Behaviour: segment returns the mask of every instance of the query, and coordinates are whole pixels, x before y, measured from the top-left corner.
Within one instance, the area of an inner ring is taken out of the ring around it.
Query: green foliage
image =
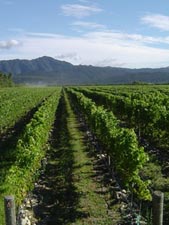
[[[131,86],[122,86],[120,87],[116,86],[112,87],[92,88],[76,88],[76,90],[82,92],[88,97],[95,101],[97,104],[102,105],[109,110],[110,110],[122,120],[124,120],[129,127],[133,127],[138,134],[145,136],[155,143],[157,143],[158,147],[161,147],[165,149],[169,147],[168,134],[169,136],[169,96],[168,98],[169,91],[168,86],[162,88],[161,86],[139,86],[135,87]]]
[[[129,189],[133,189],[133,185],[136,192],[141,199],[150,200],[151,196],[149,191],[147,187],[148,183],[142,181],[139,174],[139,170],[143,167],[148,158],[147,154],[145,153],[143,148],[139,147],[136,135],[134,131],[130,129],[124,128],[120,128],[118,125],[118,121],[114,115],[110,112],[105,111],[102,106],[96,106],[94,102],[90,99],[84,96],[82,93],[69,89],[68,91],[71,96],[74,103],[84,115],[91,129],[104,146],[107,152],[111,157],[113,161],[114,166],[124,183]]]
[[[161,149],[160,155],[162,156],[163,162],[163,169],[168,167],[167,157],[167,153],[169,146],[169,138],[168,140],[169,132],[169,85],[162,86],[148,85],[146,86],[142,85],[138,86],[132,85],[128,86],[90,87],[76,88],[77,91],[84,93],[84,95],[90,98],[95,101],[97,105],[103,105],[107,109],[111,111],[120,119],[120,123],[123,126],[131,127],[137,132],[138,136],[146,139],[149,143],[157,148]],[[161,167],[160,165],[157,171],[157,165],[149,163],[144,167],[145,171],[140,173],[141,177],[145,180],[151,180],[151,184],[147,185],[153,190],[160,190],[168,193],[169,183],[169,179],[165,177],[161,171]],[[138,188],[136,184],[137,189],[134,188],[134,192],[138,194],[137,190]],[[142,191],[144,188],[140,182],[139,186],[142,186]],[[133,181],[134,184],[139,182],[139,180],[136,182]],[[139,190],[140,194],[142,192]]]
[[[44,157],[45,153],[44,148],[49,136],[51,127],[54,121],[55,113],[58,103],[59,99],[59,95],[60,89],[54,93],[48,98],[47,98],[42,105],[34,115],[29,124],[27,124],[23,133],[19,139],[16,148],[15,152],[16,160],[7,173],[5,181],[6,187],[6,193],[15,195],[17,204],[21,203],[21,202],[28,191],[31,189],[36,176],[36,172],[39,168],[41,159]]]
[[[10,87],[14,86],[14,84],[12,80],[12,74],[11,73],[7,74],[5,74],[1,72],[0,73],[0,87]]]
[[[156,163],[150,162],[152,163],[147,163],[141,171],[141,176],[145,178],[146,179],[152,180],[151,181],[151,188],[155,190],[159,190],[163,192],[169,192],[169,178],[164,177],[161,170],[161,166]]]
[[[5,88],[0,91],[0,133],[4,133],[5,132],[7,128],[11,127],[32,108],[39,104],[39,102],[43,100],[47,96],[51,95],[54,90],[53,88]]]
[[[132,85],[149,85],[150,83],[145,82],[141,81],[134,81],[133,80]]]

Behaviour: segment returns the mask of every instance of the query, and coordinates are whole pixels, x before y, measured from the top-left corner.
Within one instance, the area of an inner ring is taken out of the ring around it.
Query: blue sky
[[[98,66],[113,66],[134,68],[149,67],[162,67],[169,66],[169,1],[145,0],[140,1],[128,0],[75,0],[71,1],[65,0],[50,0],[46,1],[38,0],[0,0],[0,60],[20,58],[21,59],[31,59],[46,55],[75,64],[82,64]]]

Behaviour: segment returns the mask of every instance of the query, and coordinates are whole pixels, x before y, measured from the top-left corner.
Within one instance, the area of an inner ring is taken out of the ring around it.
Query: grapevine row
[[[133,191],[137,194],[140,199],[150,200],[151,196],[147,186],[148,186],[148,182],[144,182],[139,175],[139,171],[144,165],[148,158],[147,154],[145,153],[143,148],[138,146],[137,138],[135,133],[133,129],[122,128],[118,126],[118,121],[112,112],[108,112],[99,106],[97,107],[94,102],[90,99],[84,96],[83,94],[72,89],[67,89],[69,94],[75,107],[79,109],[84,116],[90,128],[102,144],[107,153],[111,158],[115,169],[121,178],[125,186]]]
[[[38,104],[43,99],[48,96],[53,92],[53,88],[38,88],[40,89],[34,88],[21,88],[15,89],[17,88],[12,88],[11,90],[7,89],[7,93],[6,91],[2,92],[1,90],[0,101],[1,99],[0,108],[0,133],[4,133],[5,132],[7,128],[11,127],[32,108]]]
[[[18,140],[15,151],[15,159],[16,159],[14,163],[6,173],[6,177],[4,182],[5,186],[5,190],[6,194],[11,194],[15,195],[16,200],[17,204],[21,202],[28,191],[32,187],[36,172],[40,167],[41,160],[45,155],[45,145],[47,142],[50,133],[51,127],[54,121],[55,113],[59,100],[60,93],[60,89],[57,89],[51,96],[44,101],[32,118],[29,124],[27,124],[23,132]]]
[[[88,90],[89,89],[79,89],[79,91],[84,93],[87,96],[93,99],[98,105],[104,105],[108,109],[112,111],[122,120],[127,121],[128,126],[135,128],[139,135],[143,135],[149,138],[150,141],[157,142],[158,145],[165,148],[169,146],[168,138],[169,130],[169,98],[164,95],[155,93],[150,94],[150,96],[138,94],[134,94],[127,97],[109,94],[104,92]],[[165,142],[165,147],[164,145]]]

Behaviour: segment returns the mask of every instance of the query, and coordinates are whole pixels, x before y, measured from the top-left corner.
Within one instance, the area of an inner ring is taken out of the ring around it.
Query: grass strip
[[[74,113],[70,105],[67,95],[65,95],[65,99],[68,116],[67,120],[68,128],[69,133],[71,138],[70,143],[73,150],[74,160],[73,180],[76,191],[80,194],[79,198],[78,211],[83,212],[84,217],[78,219],[73,223],[78,225],[83,224],[112,224],[116,224],[116,221],[113,222],[112,216],[108,215],[106,203],[103,195],[99,194],[98,191],[100,187],[99,183],[95,181],[92,177],[96,176],[95,175],[93,164],[91,159],[88,155],[88,150],[85,143],[84,137],[84,133],[80,130],[79,125],[76,118]]]

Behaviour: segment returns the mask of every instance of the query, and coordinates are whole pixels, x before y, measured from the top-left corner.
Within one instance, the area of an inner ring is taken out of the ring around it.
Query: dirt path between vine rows
[[[119,204],[113,204],[112,209],[108,203],[111,198],[107,187],[103,185],[102,181],[104,177],[100,175],[98,169],[99,165],[96,166],[96,162],[94,158],[89,155],[89,148],[84,137],[85,133],[81,129],[76,117],[71,107],[67,96],[65,95],[61,99],[57,110],[55,123],[49,143],[49,148],[47,152],[47,163],[45,172],[41,174],[39,181],[36,183],[33,195],[38,203],[33,206],[34,216],[36,220],[35,224],[40,225],[61,225],[65,224],[80,225],[84,224],[87,225],[94,224],[101,225],[117,225],[120,218],[119,210],[120,206]]]

